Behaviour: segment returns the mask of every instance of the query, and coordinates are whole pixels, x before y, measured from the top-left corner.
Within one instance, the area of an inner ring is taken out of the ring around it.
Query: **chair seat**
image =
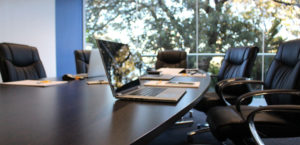
[[[221,98],[214,92],[207,92],[207,94],[206,92],[201,100],[194,108],[200,111],[207,112],[209,108],[211,108],[215,106],[221,106],[225,105],[223,101],[219,99]],[[236,99],[236,96],[227,94],[224,95],[224,96],[227,101],[231,103],[234,103]]]
[[[250,133],[247,121],[243,119],[237,111],[236,112],[235,106],[225,107],[227,106],[217,106],[219,107],[214,107],[210,109],[207,113],[208,116],[207,121],[210,125],[213,134],[220,140],[225,140],[227,137],[232,138],[236,138],[248,136],[250,137]],[[260,134],[264,137],[287,137],[296,136],[300,135],[300,127],[295,123],[300,121],[299,118],[291,118],[289,115],[283,114],[265,113],[258,113],[255,118],[255,124]],[[241,108],[244,118],[245,118],[254,110],[258,108],[256,107],[243,105]]]

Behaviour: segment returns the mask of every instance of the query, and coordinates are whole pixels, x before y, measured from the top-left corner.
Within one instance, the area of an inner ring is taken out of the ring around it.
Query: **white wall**
[[[24,44],[33,46],[37,47],[39,53],[47,74],[47,77],[56,77],[56,53],[55,30],[55,0],[0,0],[0,43],[5,42],[10,42]]]

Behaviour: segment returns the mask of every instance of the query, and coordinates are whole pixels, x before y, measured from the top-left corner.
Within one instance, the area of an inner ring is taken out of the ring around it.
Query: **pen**
[[[198,72],[195,72],[191,73],[191,75],[193,75],[197,73]]]
[[[166,83],[173,84],[194,84],[194,82],[173,82],[170,81]]]
[[[166,82],[169,84],[178,84],[178,82],[168,81],[170,82]]]
[[[178,82],[178,84],[194,84],[194,82]]]
[[[39,84],[50,83],[52,81],[48,80],[41,80],[43,81],[38,81],[37,84]]]
[[[162,82],[160,79],[157,83],[157,84],[161,84]]]

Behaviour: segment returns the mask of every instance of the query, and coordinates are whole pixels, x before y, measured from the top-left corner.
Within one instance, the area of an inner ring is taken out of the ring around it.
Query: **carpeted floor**
[[[165,131],[158,136],[147,145],[190,145],[187,141],[187,137],[186,133],[194,129],[196,129],[196,124],[199,123],[205,123],[206,115],[202,112],[196,111],[198,110],[193,110],[193,118],[195,122],[192,126],[174,126]],[[217,141],[210,132],[199,134],[198,134],[194,136],[194,144],[199,144],[220,145],[220,142]],[[299,138],[295,138],[275,139],[264,139],[265,144],[268,145],[300,145],[300,136]],[[233,143],[229,140],[225,142],[228,145],[233,145]]]
[[[206,116],[204,113],[193,109],[193,119],[195,123],[191,126],[175,126],[175,125],[162,133],[162,134],[157,137],[151,142],[147,145],[189,145],[189,143],[187,141],[187,132],[188,132],[197,128],[196,127],[197,123],[205,123]],[[198,134],[194,136],[194,143],[203,144],[217,145],[221,144],[213,137],[213,135],[209,132],[206,133]],[[234,145],[229,141],[228,141],[227,145]],[[184,118],[188,118],[188,114],[184,116],[186,117]]]

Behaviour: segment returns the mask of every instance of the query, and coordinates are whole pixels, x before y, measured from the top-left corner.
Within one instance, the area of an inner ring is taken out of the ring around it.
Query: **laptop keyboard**
[[[167,89],[168,88],[157,88],[145,87],[147,88],[143,88],[132,93],[129,95],[133,95],[148,96],[155,96]]]

